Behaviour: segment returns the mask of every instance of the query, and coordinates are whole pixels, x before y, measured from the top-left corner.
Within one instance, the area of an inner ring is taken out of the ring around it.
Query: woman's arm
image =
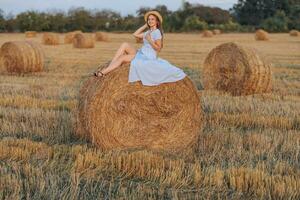
[[[161,49],[161,39],[158,39],[154,41],[151,39],[150,31],[145,37],[146,37],[146,41],[147,39],[148,41],[154,50],[158,51],[158,53]]]
[[[143,31],[147,28],[147,24],[144,25],[138,29],[133,33],[133,36],[139,38],[143,38]]]

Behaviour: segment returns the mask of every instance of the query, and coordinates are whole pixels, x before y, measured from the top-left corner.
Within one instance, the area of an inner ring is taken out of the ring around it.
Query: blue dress
[[[163,59],[158,57],[156,51],[152,47],[150,43],[146,40],[145,36],[150,30],[144,33],[143,40],[143,45],[137,52],[130,64],[129,75],[128,81],[130,82],[141,81],[143,85],[151,86],[158,85],[162,83],[170,82],[174,82],[183,79],[186,75],[183,70],[171,64],[167,61]],[[159,29],[156,29],[150,33],[152,40],[154,41],[163,38]]]

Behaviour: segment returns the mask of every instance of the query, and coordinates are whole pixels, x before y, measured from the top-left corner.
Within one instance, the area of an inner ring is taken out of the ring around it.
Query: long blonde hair
[[[148,19],[150,15],[156,16],[155,17],[157,21],[157,30],[158,28],[162,36],[161,41],[161,48],[163,48],[163,30],[162,25],[159,19],[156,15],[152,14],[150,14],[147,18],[147,25],[150,30],[150,27],[148,23]]]

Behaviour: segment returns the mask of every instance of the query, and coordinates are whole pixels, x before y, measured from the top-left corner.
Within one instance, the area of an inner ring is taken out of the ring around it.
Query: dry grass
[[[69,45],[50,46],[42,45],[45,52],[45,64],[43,72],[28,74],[22,76],[8,75],[0,75],[0,199],[105,199],[164,199],[299,199],[300,171],[300,147],[300,54],[299,37],[291,37],[287,34],[269,34],[270,41],[266,43],[253,40],[253,34],[223,34],[210,39],[199,37],[199,34],[165,34],[164,48],[159,56],[184,69],[197,86],[201,95],[201,103],[204,114],[204,126],[191,161],[186,161],[180,157],[163,155],[146,151],[117,151],[101,152],[90,143],[74,137],[74,113],[76,113],[80,86],[87,76],[96,69],[98,65],[111,59],[121,42],[128,42],[136,47],[140,46],[130,34],[108,34],[111,39],[110,43],[95,43],[94,49],[77,49]],[[215,91],[204,91],[201,78],[204,59],[213,48],[225,42],[237,42],[260,50],[273,64],[272,69],[274,76],[273,93],[234,97]],[[24,40],[24,34],[0,34],[0,45],[8,41]],[[29,39],[40,44],[42,35]]]

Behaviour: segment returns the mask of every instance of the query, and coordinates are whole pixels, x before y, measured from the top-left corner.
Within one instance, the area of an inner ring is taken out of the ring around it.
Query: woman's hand
[[[142,26],[133,33],[133,36],[139,38],[143,38],[143,33],[142,32],[147,28],[147,24],[145,24]]]
[[[145,37],[145,38],[153,48],[155,50],[159,52],[161,49],[161,39],[159,39],[155,41],[153,41],[150,34],[152,33],[148,32]]]
[[[152,41],[151,37],[150,33],[151,35],[151,31],[149,31],[146,35],[145,37],[148,42],[150,43]]]

